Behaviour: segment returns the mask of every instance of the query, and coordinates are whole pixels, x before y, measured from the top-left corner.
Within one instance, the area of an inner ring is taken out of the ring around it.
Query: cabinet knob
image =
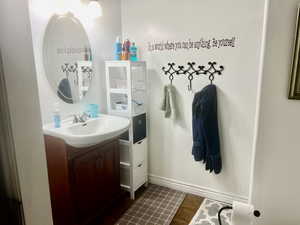
[[[138,167],[142,167],[143,164],[142,163],[138,165]]]

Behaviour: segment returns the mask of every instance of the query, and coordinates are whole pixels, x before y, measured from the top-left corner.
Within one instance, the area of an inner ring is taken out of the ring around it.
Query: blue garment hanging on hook
[[[213,171],[217,174],[221,173],[222,165],[220,150],[220,144],[219,135],[217,103],[217,89],[215,85],[211,84],[204,88],[199,92],[195,94],[193,102],[192,110],[193,114],[193,146],[192,153],[194,156],[195,161],[201,161],[206,164],[206,170]]]

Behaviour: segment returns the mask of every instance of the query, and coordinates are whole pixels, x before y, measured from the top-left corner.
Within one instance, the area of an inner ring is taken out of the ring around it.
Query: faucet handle
[[[79,116],[79,121],[82,122],[86,122],[90,117],[90,115],[85,112],[83,113],[81,113],[83,114]]]
[[[89,113],[85,112],[82,114],[82,116],[87,118],[91,118],[91,115]]]
[[[73,117],[73,123],[78,123],[79,121],[78,115],[74,114],[72,115]]]

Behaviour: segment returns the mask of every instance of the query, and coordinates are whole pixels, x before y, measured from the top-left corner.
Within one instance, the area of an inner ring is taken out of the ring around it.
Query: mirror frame
[[[59,83],[55,85],[58,87],[54,87],[53,83],[50,79],[47,73],[46,61],[44,60],[46,55],[46,51],[44,49],[47,32],[48,27],[53,19],[55,23],[52,26],[58,23],[59,19],[62,18],[67,18],[71,19],[75,23],[82,28],[86,35],[88,43],[89,43],[90,51],[92,58],[91,63],[92,61],[91,69],[92,67],[92,75],[94,78],[95,74],[95,70],[93,56],[94,56],[92,48],[92,46],[88,33],[83,24],[78,17],[76,17],[73,13],[69,12],[63,15],[53,14],[49,19],[46,27],[44,33],[42,45],[43,45],[42,50],[43,63],[44,73],[45,75],[51,90],[52,90],[54,94],[58,99],[67,104],[77,104],[83,101],[83,99],[87,96],[88,92],[80,99],[79,100],[74,102],[73,99],[71,99],[66,96],[58,89]],[[64,98],[69,99],[73,101],[72,103],[66,101],[60,96],[64,96]],[[90,86],[92,82],[93,77],[90,82]],[[89,87],[89,91],[90,89],[92,87]]]

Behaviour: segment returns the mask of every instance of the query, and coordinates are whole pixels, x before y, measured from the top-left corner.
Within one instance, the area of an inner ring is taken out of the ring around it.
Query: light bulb
[[[99,2],[94,0],[90,1],[90,2],[88,6],[88,9],[87,13],[90,18],[95,19],[102,16],[102,8]]]
[[[66,0],[57,0],[55,1],[56,5],[56,9],[55,10],[57,14],[62,15],[67,14],[69,12],[68,1]]]
[[[76,15],[77,14],[82,10],[83,6],[83,5],[80,0],[72,0],[72,3],[69,4],[69,9],[72,13]]]

